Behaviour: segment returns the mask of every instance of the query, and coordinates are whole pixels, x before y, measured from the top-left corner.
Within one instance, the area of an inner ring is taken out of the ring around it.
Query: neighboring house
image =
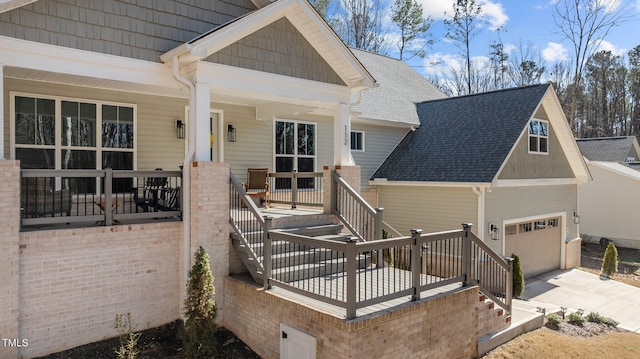
[[[404,139],[371,178],[371,185],[378,188],[379,206],[384,208],[385,220],[395,229],[405,233],[416,227],[428,232],[448,230],[463,222],[474,222],[474,232],[496,252],[505,256],[515,254],[521,257],[525,276],[574,265],[574,259],[568,260],[565,256],[569,242],[579,239],[579,231],[571,215],[578,209],[578,185],[589,180],[588,172],[565,118],[552,85],[544,84],[460,97],[429,101],[416,104],[421,125]]]
[[[640,235],[633,225],[640,215],[640,148],[637,138],[633,136],[620,137],[597,138],[587,139],[578,139],[577,143],[585,159],[589,170],[593,178],[592,182],[580,186],[579,195],[580,230],[585,241],[598,241],[602,238],[612,240],[619,246],[634,248],[640,248]]]

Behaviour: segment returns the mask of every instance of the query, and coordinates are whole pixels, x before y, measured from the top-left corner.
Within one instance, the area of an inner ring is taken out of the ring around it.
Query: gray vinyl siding
[[[577,227],[571,219],[571,212],[577,209],[577,185],[558,185],[556,186],[536,186],[501,188],[492,188],[491,193],[487,191],[485,199],[485,227],[490,223],[494,223],[499,226],[506,220],[530,217],[560,212],[566,212],[567,226],[566,239],[578,238]],[[497,253],[501,253],[504,234],[500,233],[500,241],[486,241]]]
[[[0,14],[0,35],[42,43],[150,61],[158,62],[160,55],[218,26],[256,9],[251,0],[217,1],[176,1],[164,0],[160,1],[110,0],[41,0],[8,12]]]
[[[408,235],[410,230],[416,228],[422,229],[423,233],[427,233],[447,230],[460,229],[462,223],[476,223],[478,217],[477,210],[478,196],[468,187],[462,188],[414,186],[379,186],[378,198],[380,207],[384,208],[383,220],[402,233]]]
[[[520,139],[500,174],[498,179],[529,179],[552,178],[576,178],[572,170],[567,158],[564,153],[554,129],[549,122],[548,150],[548,154],[543,154],[529,153],[529,145],[528,126]],[[539,119],[549,120],[543,108],[540,108],[535,117]]]
[[[207,61],[222,64],[254,70],[334,84],[345,85],[338,75],[322,57],[286,18],[282,18],[233,44],[228,46],[207,58]]]
[[[6,152],[6,159],[9,155],[10,133],[9,127],[10,121],[10,92],[18,92],[30,94],[79,99],[122,103],[136,105],[137,115],[135,126],[136,138],[134,145],[136,149],[137,169],[142,170],[160,168],[167,170],[178,170],[184,159],[184,140],[176,139],[175,119],[184,119],[186,99],[173,98],[105,90],[15,79],[5,77],[5,111],[4,115]]]
[[[405,128],[378,126],[367,124],[352,123],[351,130],[364,132],[364,151],[351,151],[352,156],[356,164],[361,167],[361,176],[362,180],[361,185],[362,188],[370,187],[368,181],[375,171],[399,143],[409,130]]]

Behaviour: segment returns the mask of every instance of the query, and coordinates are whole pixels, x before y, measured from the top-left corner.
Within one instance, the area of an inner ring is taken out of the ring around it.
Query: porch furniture
[[[260,204],[264,203],[265,208],[268,208],[270,204],[270,199],[268,179],[267,179],[269,171],[268,168],[247,168],[247,182],[242,184],[243,188],[249,197],[260,197]]]
[[[101,210],[102,211],[106,213],[106,201],[101,199],[102,200],[98,200],[94,202]],[[111,209],[112,213],[115,212],[116,208],[122,203],[119,201],[112,201],[111,205]],[[101,220],[96,222],[97,225],[103,225],[106,223],[105,222]],[[113,220],[114,225],[115,224],[119,224],[119,221],[115,220]]]
[[[71,209],[71,194],[69,189],[54,190],[55,183],[53,183],[53,178],[31,177],[33,178],[22,178],[21,193],[21,210],[24,216],[31,216],[40,217],[49,215],[62,214],[70,215]]]
[[[133,198],[137,206],[141,208],[145,212],[157,212],[160,198],[161,200],[161,195],[167,189],[168,177],[148,177],[145,182],[141,198],[138,187],[132,188]],[[155,171],[162,171],[162,168],[156,168]]]

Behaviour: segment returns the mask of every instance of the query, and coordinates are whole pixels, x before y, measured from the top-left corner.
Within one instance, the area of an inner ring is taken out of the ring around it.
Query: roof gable
[[[628,157],[634,157],[635,161],[640,160],[640,150],[637,139],[633,136],[625,136],[621,137],[607,137],[601,138],[579,139],[576,140],[582,154],[586,158],[591,161],[627,162]]]
[[[242,17],[220,26],[201,36],[166,53],[161,56],[162,62],[170,62],[176,57],[182,66],[204,59],[267,26],[285,17],[331,67],[344,83],[350,88],[360,89],[372,87],[375,83],[374,79],[312,7],[307,0],[278,0]]]

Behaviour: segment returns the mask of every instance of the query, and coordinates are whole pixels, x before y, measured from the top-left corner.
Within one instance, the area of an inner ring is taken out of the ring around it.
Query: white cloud
[[[545,61],[554,62],[563,61],[567,61],[569,58],[569,54],[566,48],[561,44],[553,42],[548,42],[547,47],[542,50],[542,56]]]
[[[505,12],[503,7],[501,3],[496,3],[489,0],[479,0],[478,3],[480,5],[482,10],[482,14],[489,23],[492,30],[496,30],[506,24],[509,18]]]
[[[423,74],[432,76],[437,75],[442,75],[443,73],[447,73],[450,67],[461,68],[462,64],[459,56],[450,54],[445,54],[439,52],[429,55],[422,60]]]
[[[596,51],[598,52],[601,51],[610,51],[613,55],[618,56],[624,56],[626,52],[626,49],[622,49],[617,47],[613,44],[605,40],[601,40],[598,47]]]
[[[423,7],[423,12],[425,16],[429,16],[435,20],[440,20],[445,18],[445,12],[450,15],[453,11],[453,7],[454,1],[452,0],[417,0]]]
[[[592,0],[598,2],[600,6],[604,8],[606,12],[612,12],[618,9],[621,4],[621,0]]]
[[[506,24],[509,18],[506,14],[502,4],[492,0],[478,0],[477,3],[481,6],[482,14],[489,23],[492,30],[494,30]],[[445,12],[450,17],[453,13],[453,8],[454,0],[418,0],[418,2],[422,4],[424,13],[425,16],[429,16],[434,20],[440,20],[445,18]]]

